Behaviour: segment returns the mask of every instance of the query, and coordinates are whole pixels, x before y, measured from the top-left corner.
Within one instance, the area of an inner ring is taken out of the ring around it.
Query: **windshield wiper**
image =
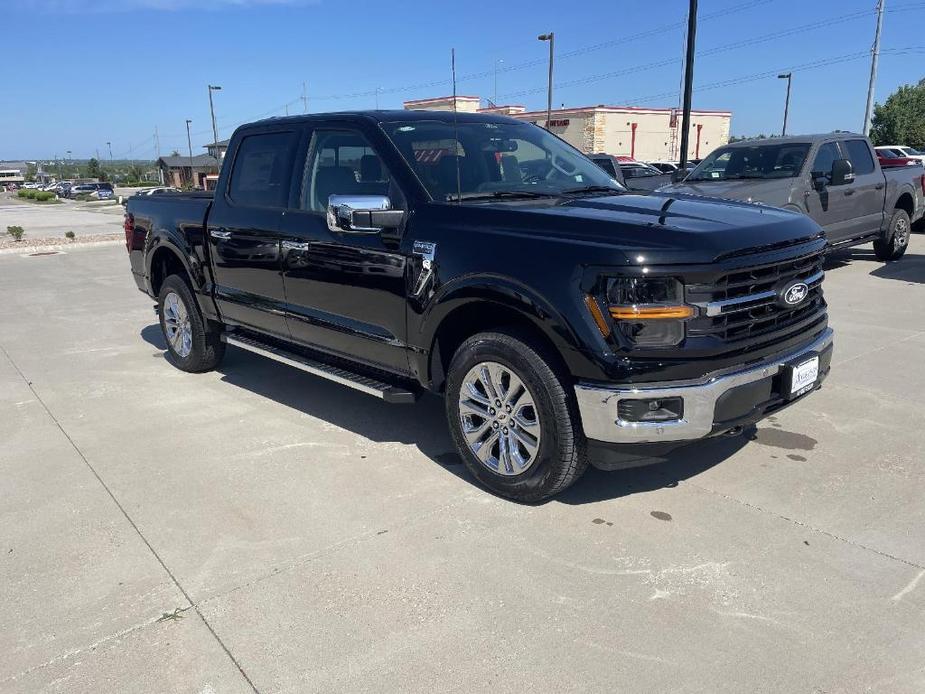
[[[562,190],[562,194],[568,195],[573,194],[604,192],[615,194],[625,192],[621,189],[612,187],[613,186],[597,185],[590,185],[588,186],[580,187]]]
[[[498,191],[480,192],[471,192],[459,194],[447,194],[446,200],[452,202],[475,200],[487,200],[505,198],[535,198],[558,197],[559,193],[531,191],[503,190]]]

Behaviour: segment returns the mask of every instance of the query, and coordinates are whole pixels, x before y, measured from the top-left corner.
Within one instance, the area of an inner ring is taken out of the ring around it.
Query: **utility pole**
[[[778,79],[787,79],[787,87],[783,120],[782,133],[782,137],[786,136],[791,89],[792,73],[788,71],[787,73],[779,74]]]
[[[549,130],[550,126],[552,102],[554,61],[554,31],[549,33],[540,35],[536,38],[541,41],[549,41],[549,47],[548,76],[547,95],[546,129]]]
[[[690,132],[690,117],[692,94],[694,60],[695,52],[695,44],[697,17],[697,0],[689,0],[689,5],[684,85],[682,123],[679,170],[683,173],[686,167]]]
[[[873,113],[875,85],[878,67],[878,62],[880,50],[880,42],[885,0],[878,0],[877,9],[877,19],[875,37],[872,49],[871,69],[868,90],[863,130],[865,136],[869,135]]]
[[[154,135],[155,143],[156,158],[159,161],[161,157],[160,148],[160,142],[159,137],[158,128],[156,125],[155,127]],[[164,185],[163,171],[159,163],[157,167],[158,171],[158,180],[160,185]]]
[[[217,143],[218,141],[216,121],[215,117],[212,93],[221,89],[223,87],[209,84],[208,88],[211,118],[213,133],[213,143]]]
[[[70,164],[72,164],[72,156],[71,158],[72,151],[70,150],[66,150],[66,153],[67,157],[65,161],[65,169],[68,169]],[[79,170],[78,172],[78,176],[75,177],[79,179]]]
[[[190,119],[186,119],[186,126],[188,137],[188,145],[190,176],[189,180],[191,189],[193,186],[193,159],[191,142],[190,125],[192,121]]]
[[[308,103],[307,90],[305,81],[303,81],[302,86],[302,94],[301,98],[303,103],[303,113],[307,113]]]

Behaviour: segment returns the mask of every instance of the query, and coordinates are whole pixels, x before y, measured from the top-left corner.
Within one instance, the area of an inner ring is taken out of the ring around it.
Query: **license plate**
[[[818,378],[819,366],[819,357],[816,356],[811,359],[793,367],[790,383],[790,397],[796,397],[810,390],[813,386]]]

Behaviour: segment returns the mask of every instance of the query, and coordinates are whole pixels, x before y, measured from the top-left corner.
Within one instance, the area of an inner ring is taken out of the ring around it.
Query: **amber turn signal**
[[[621,320],[640,320],[663,319],[685,319],[694,316],[694,309],[689,306],[611,306],[609,310],[610,314],[614,319]]]
[[[590,295],[585,295],[584,301],[594,321],[602,334],[605,338],[609,336],[611,330],[610,325],[600,308],[596,299]]]

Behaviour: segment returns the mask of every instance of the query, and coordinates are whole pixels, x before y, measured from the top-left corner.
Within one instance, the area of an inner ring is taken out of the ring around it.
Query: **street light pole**
[[[186,126],[188,137],[188,145],[189,161],[190,175],[189,177],[190,187],[193,188],[193,159],[191,141],[190,129],[190,125],[192,121],[190,119],[186,119]]]
[[[70,150],[66,150],[67,159],[66,160],[66,164],[65,168],[67,169],[70,164],[72,164],[71,158],[72,151]],[[78,176],[75,178],[79,178],[79,174]]]
[[[551,117],[554,61],[554,31],[537,36],[539,41],[549,41],[548,81],[547,92],[547,102],[546,129],[549,130]]]
[[[872,55],[871,68],[865,113],[864,120],[863,133],[865,136],[869,135],[873,113],[875,85],[877,73],[880,48],[880,41],[885,0],[878,0],[877,9],[877,22],[874,43],[872,49]]]
[[[786,136],[791,90],[792,73],[788,72],[787,73],[779,74],[778,79],[787,79],[787,87],[783,120],[782,133],[782,137]]]
[[[697,14],[697,0],[689,0],[689,5],[684,85],[681,140],[679,169],[682,173],[686,170],[690,130],[690,116],[692,95],[693,75]]]
[[[223,87],[209,84],[208,87],[211,117],[213,133],[213,144],[218,142],[216,121],[215,117],[212,93],[214,91],[222,90]]]
[[[495,61],[494,78],[494,83],[493,102],[496,107],[498,104],[497,100],[498,82],[498,70],[499,64],[504,63],[503,59],[499,59]]]

